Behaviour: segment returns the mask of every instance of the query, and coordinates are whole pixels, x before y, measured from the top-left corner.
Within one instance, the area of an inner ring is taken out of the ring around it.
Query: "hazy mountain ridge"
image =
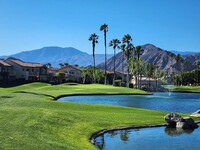
[[[144,51],[142,55],[141,54],[141,59],[145,62],[155,64],[161,69],[167,72],[172,72],[177,70],[177,67],[175,58],[175,54],[171,52],[157,47],[151,44],[146,44],[141,46]],[[192,65],[194,61],[200,60],[200,53],[196,53],[194,54],[193,54],[185,56],[185,58],[189,61],[188,68],[190,70],[194,68],[194,66]],[[121,52],[116,55],[116,70],[118,71],[122,71],[122,52]],[[114,57],[113,59],[113,57],[109,59],[108,58],[107,66],[108,70],[113,70]],[[98,65],[99,68],[104,69],[104,63],[102,63]],[[126,62],[126,58],[125,56],[124,62],[125,66],[125,71],[127,67]]]
[[[29,51],[25,51],[15,54],[6,57],[12,57],[23,60],[23,61],[32,62],[36,62],[44,64],[49,63],[51,63],[53,67],[58,67],[59,65],[59,63],[68,63],[72,65],[78,64],[80,66],[85,66],[92,65],[93,63],[92,55],[81,51],[72,47],[60,48],[62,47],[51,46],[53,47],[42,47],[44,48]],[[104,62],[104,54],[97,54],[95,55],[96,59],[96,63],[98,64],[102,62]],[[109,58],[113,56],[114,55],[109,54],[108,57]],[[0,57],[2,58],[6,58],[5,55],[4,57]]]

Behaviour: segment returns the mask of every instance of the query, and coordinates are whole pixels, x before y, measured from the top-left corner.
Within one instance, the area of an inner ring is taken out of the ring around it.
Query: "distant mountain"
[[[142,55],[141,54],[141,59],[145,62],[155,64],[161,69],[165,71],[166,72],[172,72],[176,70],[177,70],[176,62],[175,57],[176,55],[170,51],[164,50],[155,46],[151,44],[146,44],[142,46],[142,48],[144,51]],[[199,60],[200,60],[200,53],[197,54],[187,55],[186,58],[189,62],[189,66],[188,67],[190,70],[194,68],[194,66],[192,65],[194,61]],[[116,55],[116,70],[118,71],[122,71],[122,54],[121,52]],[[114,60],[113,57],[108,60],[107,65],[108,70],[113,70],[113,64]],[[104,69],[104,63],[102,63],[98,65],[99,68]],[[125,66],[125,70],[127,68],[126,61],[126,57],[124,61]]]
[[[182,55],[184,57],[187,55],[197,54],[197,52],[191,52],[187,51],[183,52],[175,51],[170,51],[173,53],[177,55],[178,54]]]
[[[51,63],[53,67],[58,67],[59,65],[59,63],[68,63],[72,65],[78,64],[80,66],[85,66],[92,65],[93,63],[92,55],[89,54],[81,51],[72,47],[63,48],[59,47],[51,46],[53,47],[46,47],[39,49],[28,51],[26,51],[15,54],[9,56],[7,57],[12,57],[23,60],[23,61],[32,62],[36,62],[44,64],[49,63]],[[104,62],[104,54],[96,54],[96,64],[98,64],[102,62]],[[114,56],[109,54],[108,57],[109,58]]]

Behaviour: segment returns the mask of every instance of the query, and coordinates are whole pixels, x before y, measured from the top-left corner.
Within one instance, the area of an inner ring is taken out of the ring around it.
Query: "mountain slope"
[[[151,44],[146,44],[142,46],[142,48],[144,51],[142,55],[141,54],[141,58],[144,62],[149,63],[156,64],[158,67],[166,72],[170,72],[170,73],[176,70],[177,69],[175,57],[175,54],[169,51],[164,50],[155,46]],[[189,68],[192,69],[195,67],[192,65],[194,61],[199,60],[200,54],[199,52],[199,54],[195,54],[189,55],[185,58],[189,61]],[[122,71],[122,54],[121,52],[116,55],[116,70],[118,71]],[[107,65],[108,70],[113,70],[113,64],[114,60],[113,57],[108,60]],[[98,65],[99,68],[104,69],[104,63],[102,63]],[[127,67],[126,62],[126,57],[124,61],[125,67],[125,71]]]
[[[80,66],[86,66],[91,65],[93,64],[92,55],[89,54],[76,49],[71,47],[63,48],[53,46],[55,47],[45,47],[40,49],[28,51],[21,52],[13,55],[8,56],[20,59],[24,61],[31,62],[36,62],[44,64],[49,63],[51,63],[53,67],[58,67],[59,63],[68,63],[72,65],[78,64]],[[96,57],[96,62],[97,64],[103,62],[104,62],[104,54],[97,54]],[[108,59],[109,58],[113,55],[108,55]]]

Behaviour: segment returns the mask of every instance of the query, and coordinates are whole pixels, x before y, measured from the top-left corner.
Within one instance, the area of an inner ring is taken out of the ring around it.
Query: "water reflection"
[[[149,128],[131,129],[125,130],[111,131],[107,133],[96,138],[95,143],[95,145],[98,149],[103,150],[119,150],[123,149],[130,150],[134,149],[135,150],[141,150],[145,149],[152,150],[166,150],[170,149],[171,150],[175,150],[179,149],[186,150],[190,149],[195,150],[199,150],[200,140],[198,136],[200,133],[200,129],[198,128],[194,130],[187,130],[179,129],[168,127],[157,127],[155,128]]]
[[[193,129],[188,129],[176,128],[166,127],[164,131],[165,131],[166,135],[173,136],[178,136],[184,134],[190,134],[195,130]]]

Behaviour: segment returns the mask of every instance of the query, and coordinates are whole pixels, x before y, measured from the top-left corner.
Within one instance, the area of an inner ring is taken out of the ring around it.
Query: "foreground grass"
[[[65,149],[69,150],[78,149],[96,149],[88,140],[92,133],[106,128],[135,125],[143,125],[164,123],[163,116],[167,113],[141,109],[114,106],[92,105],[80,104],[52,101],[51,96],[58,96],[64,94],[116,94],[120,93],[129,94],[148,94],[144,91],[122,88],[117,88],[112,86],[98,85],[64,85],[52,86],[48,84],[40,83],[34,83],[11,88],[0,88],[0,132],[1,130],[0,139],[0,149],[21,149],[19,150],[27,149],[31,150],[32,149]],[[19,93],[23,91],[28,93]]]

